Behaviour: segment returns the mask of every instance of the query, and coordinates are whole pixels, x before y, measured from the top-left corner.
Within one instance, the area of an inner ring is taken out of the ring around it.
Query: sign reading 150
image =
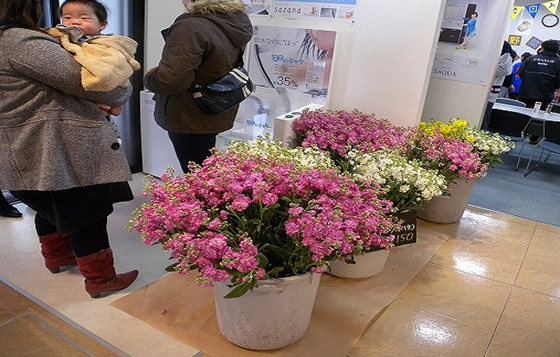
[[[300,14],[302,10],[300,9],[302,8],[292,7],[279,7],[275,6],[274,8],[274,12],[277,13],[293,13]]]

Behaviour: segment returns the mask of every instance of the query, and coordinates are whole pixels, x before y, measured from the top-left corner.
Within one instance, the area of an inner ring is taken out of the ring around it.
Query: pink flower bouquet
[[[354,109],[353,111],[335,110],[327,110],[305,111],[294,121],[292,127],[302,146],[307,147],[315,146],[330,153],[332,158],[343,171],[351,171],[347,158],[348,151],[352,150],[362,153],[370,153],[382,149],[389,149],[400,152],[406,149],[410,134],[410,129],[396,126],[386,119],[378,119],[372,114],[366,114]]]
[[[495,164],[501,162],[500,155],[512,149],[514,145],[511,140],[470,126],[464,119],[451,119],[448,123],[433,121],[429,123],[423,122],[419,124],[413,136],[407,153],[409,159],[416,159],[423,163],[424,167],[436,170],[445,177],[449,184],[459,177],[470,178],[476,178],[480,177]]]
[[[394,237],[389,234],[395,223],[386,215],[391,209],[391,203],[378,198],[376,188],[358,185],[348,176],[338,174],[323,153],[300,147],[295,149],[282,148],[278,142],[259,139],[252,143],[232,143],[227,152],[216,151],[199,167],[194,166],[191,173],[178,177],[168,174],[162,176],[162,184],[152,179],[144,193],[150,196],[150,201],[134,212],[135,218],[128,227],[138,230],[146,244],[161,244],[178,262],[176,269],[181,272],[198,271],[197,284],[209,287],[213,281],[223,282],[229,279],[235,288],[227,297],[241,296],[260,279],[278,278],[302,274],[310,271],[323,272],[328,262],[358,253],[373,246],[387,247]]]
[[[444,177],[439,175],[437,171],[423,168],[417,160],[407,160],[406,153],[410,146],[409,141],[417,129],[395,126],[387,120],[375,118],[373,114],[365,114],[355,110],[350,112],[341,110],[322,110],[317,111],[304,111],[300,117],[294,120],[293,129],[304,147],[316,147],[330,154],[334,164],[341,172],[350,174],[358,184],[367,183],[380,187],[379,195],[384,199],[389,200],[393,203],[392,213],[406,212],[417,208],[434,196],[442,194],[447,185]]]

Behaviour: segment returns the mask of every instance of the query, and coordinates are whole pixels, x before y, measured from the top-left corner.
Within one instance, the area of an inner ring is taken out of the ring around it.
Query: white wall
[[[338,75],[335,82],[331,107],[349,109],[356,107],[365,112],[375,112],[379,117],[388,119],[398,125],[414,125],[419,123],[427,90],[427,86],[432,66],[435,46],[439,32],[439,19],[446,0],[401,1],[374,1],[360,0],[359,5],[357,22],[352,29],[352,40],[342,50],[344,57],[337,59]]]
[[[335,109],[350,109],[357,108],[363,112],[374,113],[381,118],[386,118],[399,125],[414,125],[419,122],[426,93],[439,27],[439,15],[446,0],[426,0],[409,2],[358,0],[355,24],[311,20],[290,20],[286,19],[251,17],[255,25],[317,28],[338,31],[335,53],[330,101],[329,107]],[[184,10],[180,0],[147,0],[146,39],[146,62],[145,70],[157,65],[163,44],[159,31],[169,26],[176,16]]]
[[[145,22],[146,26],[145,33],[145,57],[144,61],[145,65],[143,69],[144,73],[159,63],[164,43],[160,31],[170,26],[175,18],[181,14],[185,10],[180,0],[146,0]]]
[[[493,80],[495,70],[489,70],[486,79],[486,85],[475,84],[443,79],[431,78],[424,108],[422,115],[422,121],[429,121],[432,119],[445,121],[451,118],[459,117],[468,121],[471,125],[478,126],[480,125],[486,107],[488,96]],[[493,18],[497,23],[496,27],[499,32],[492,41],[494,42],[493,51],[487,54],[487,58],[492,60],[488,68],[495,69],[505,36],[506,28],[508,21],[509,14],[512,8],[514,0],[506,0],[509,2],[505,13],[501,13],[490,14],[489,17]]]
[[[542,25],[542,18],[547,15],[552,13],[543,6],[541,6],[534,19],[525,8],[522,13],[514,20],[509,18],[510,23],[508,27],[507,35],[514,35],[521,36],[521,43],[517,46],[513,46],[513,49],[520,55],[525,52],[529,52],[536,55],[536,50],[526,45],[526,44],[533,36],[543,41],[550,39],[560,40],[560,24],[550,28]],[[528,30],[520,31],[516,28],[524,21],[529,21],[532,25]],[[521,6],[536,4],[533,2],[527,2],[527,0],[523,1],[516,0],[514,5]],[[557,12],[556,16],[560,16],[560,12]]]

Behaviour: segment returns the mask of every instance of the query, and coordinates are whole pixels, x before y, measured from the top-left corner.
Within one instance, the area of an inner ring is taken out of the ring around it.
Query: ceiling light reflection
[[[414,334],[415,338],[421,343],[425,345],[453,345],[456,339],[452,332],[444,325],[437,322],[423,319],[416,322],[414,328]]]
[[[472,211],[466,210],[462,218],[469,224],[477,226],[482,226],[487,227],[504,228],[511,224],[508,222],[500,219],[496,219],[496,217],[490,216],[486,214],[477,213]]]
[[[485,276],[487,272],[487,267],[479,261],[472,260],[470,257],[466,256],[458,255],[454,255],[453,257],[455,268],[461,271],[474,274],[481,276]]]

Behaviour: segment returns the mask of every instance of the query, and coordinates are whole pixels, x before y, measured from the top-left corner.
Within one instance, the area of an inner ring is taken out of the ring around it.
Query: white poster
[[[492,46],[498,42],[499,26],[502,22],[497,20],[502,18],[507,9],[507,1],[499,0],[448,0],[446,6],[442,22],[440,35],[432,73],[432,77],[485,85],[488,72],[490,71],[489,65],[495,61],[487,56],[496,52]]]
[[[311,96],[314,103],[326,104],[336,37],[336,32],[332,31],[296,28],[290,28],[266,26],[256,26],[254,30],[249,67],[250,75],[254,83],[259,86],[307,94]]]
[[[292,18],[318,19],[325,20],[350,21],[354,21],[357,0],[274,0],[271,9],[271,15],[275,17]]]
[[[517,26],[515,28],[515,35],[526,36],[530,36],[532,32],[532,28],[534,24],[534,20],[532,19],[525,19],[522,17],[518,17],[517,22],[516,21]]]
[[[242,102],[233,128],[219,135],[217,144],[219,148],[225,148],[233,140],[252,140],[263,134],[273,134],[274,130],[275,118],[305,106],[319,106],[328,104],[329,85],[336,37],[336,32],[301,28],[291,28],[267,26],[255,26],[253,38],[247,49],[247,68],[255,87],[254,93]]]

